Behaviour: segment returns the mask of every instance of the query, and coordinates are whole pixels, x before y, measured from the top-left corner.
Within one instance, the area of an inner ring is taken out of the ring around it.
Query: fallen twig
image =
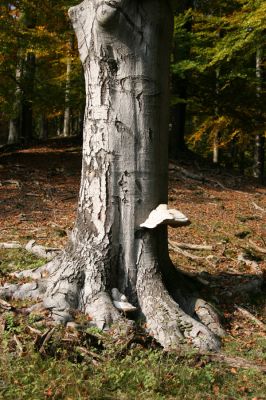
[[[15,185],[18,189],[20,186],[20,182],[17,180],[11,180],[13,179],[9,180],[3,181],[0,183],[7,185]]]
[[[23,347],[20,341],[16,335],[13,336],[13,337],[17,347],[19,351],[19,355],[21,355],[23,352]]]
[[[259,206],[254,202],[252,202],[252,204],[256,210],[260,211],[261,212],[266,213],[266,210]]]
[[[175,251],[192,260],[198,261],[202,261],[207,259],[206,258],[201,256],[197,256],[190,253],[184,250],[183,250],[173,242],[171,241],[169,241],[169,247],[170,249]]]
[[[266,248],[263,248],[259,246],[251,240],[249,240],[249,244],[250,244],[252,248],[261,253],[266,254]]]
[[[208,178],[204,180],[206,180],[206,182],[212,183],[218,186],[224,190],[232,190],[230,189],[229,189],[220,182],[216,180]]]
[[[179,172],[184,176],[191,179],[203,182],[205,180],[203,175],[196,174],[189,171],[183,168],[172,163],[170,163],[169,167],[170,171],[171,169]]]
[[[0,335],[2,335],[4,333],[6,324],[5,318],[4,318],[0,316]]]
[[[266,364],[260,364],[252,362],[240,357],[231,357],[226,355],[222,353],[216,353],[212,354],[207,354],[208,358],[212,361],[214,361],[224,363],[230,366],[230,367],[248,369],[252,368],[260,371],[265,373],[266,371]]]
[[[21,244],[17,243],[0,243],[0,249],[16,249],[23,248],[23,246]]]
[[[24,195],[31,197],[42,197],[42,194],[32,193],[27,193]]]
[[[205,250],[212,251],[214,249],[213,246],[209,245],[197,245],[195,244],[183,243],[171,241],[171,245],[172,244],[176,246],[181,249],[196,250]]]
[[[228,188],[226,187],[220,182],[214,179],[208,178],[205,175],[201,174],[196,174],[172,163],[170,163],[169,168],[171,170],[177,171],[179,172],[185,177],[190,179],[208,183],[214,184],[218,186],[224,190],[228,190]]]
[[[39,330],[30,326],[31,325],[27,325],[27,329],[31,332],[38,335],[38,336],[42,336],[42,332]]]
[[[210,258],[213,256],[202,257],[204,256],[197,256],[188,252],[185,250],[183,250],[174,243],[176,242],[169,241],[169,249],[174,251],[184,256],[185,257],[194,261],[205,263],[207,263],[213,267],[215,267],[215,264],[210,261]]]
[[[80,351],[80,353],[91,357],[97,360],[102,361],[104,360],[103,357],[102,357],[96,353],[87,349],[84,347],[79,346],[75,348],[79,351]]]
[[[13,306],[9,303],[4,300],[0,299],[0,308],[5,309],[3,310],[8,310],[8,311],[13,309]]]
[[[235,305],[236,310],[240,313],[246,318],[252,321],[257,325],[261,327],[263,330],[264,332],[266,329],[266,325],[252,314],[249,311],[242,307],[238,306]]]
[[[41,354],[45,353],[45,344],[48,343],[54,333],[55,329],[55,327],[48,329],[41,337],[37,337],[37,338],[35,342],[35,346]]]
[[[18,314],[27,315],[30,313],[27,308],[19,308],[15,307],[9,303],[4,300],[0,298],[0,310],[1,308],[4,309],[6,311],[10,311],[14,312]]]
[[[239,261],[237,262],[242,262],[249,267],[257,274],[262,274],[262,272],[260,268],[259,267],[258,262],[247,259],[243,253],[241,253],[240,255],[239,253],[237,260]]]

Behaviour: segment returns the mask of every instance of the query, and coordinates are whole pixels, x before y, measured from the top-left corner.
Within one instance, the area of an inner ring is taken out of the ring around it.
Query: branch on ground
[[[249,240],[249,243],[252,248],[258,252],[264,254],[266,254],[266,248],[261,247],[256,244],[256,243],[251,240]]]

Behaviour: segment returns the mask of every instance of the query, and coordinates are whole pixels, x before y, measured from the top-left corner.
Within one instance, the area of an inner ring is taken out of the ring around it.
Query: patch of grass
[[[233,368],[224,365],[209,361],[208,357],[200,357],[194,350],[187,353],[166,353],[158,348],[146,349],[138,343],[134,343],[125,352],[121,351],[128,339],[114,343],[107,335],[103,335],[103,340],[110,341],[109,345],[102,347],[91,344],[87,347],[89,356],[80,357],[79,346],[86,346],[84,340],[86,333],[81,336],[80,343],[75,341],[68,347],[70,342],[60,338],[65,332],[64,328],[57,328],[55,335],[50,344],[50,349],[54,350],[49,352],[49,344],[46,344],[45,351],[41,354],[36,351],[32,334],[27,331],[27,321],[24,325],[21,318],[20,331],[14,331],[14,327],[18,327],[19,321],[13,321],[13,316],[9,322],[9,329],[5,331],[0,344],[0,399],[11,400],[17,399],[24,400],[58,399],[75,400],[99,399],[130,400],[134,399],[169,400],[175,399],[200,400],[213,399],[217,400],[252,399],[265,399],[266,383],[262,374],[254,369],[245,370]],[[225,345],[226,352],[230,355],[246,356],[246,353],[240,353],[240,348],[234,347],[231,342]],[[23,346],[23,353],[19,356],[18,347],[14,339],[15,333]],[[254,350],[258,351],[261,342],[254,342]]]
[[[255,397],[263,399],[266,387],[262,376],[254,370],[247,371],[224,368],[214,363],[209,363],[205,365],[195,365],[195,359],[188,357],[181,359],[173,355],[166,355],[160,351],[146,351],[134,349],[123,359],[107,358],[99,364],[85,363],[75,364],[66,359],[44,358],[29,349],[27,353],[21,358],[5,353],[1,355],[0,378],[0,398],[5,400],[24,399],[74,399],[154,399],[247,399]]]
[[[236,356],[236,357],[240,356],[248,360],[255,361],[266,362],[266,339],[265,335],[257,333],[253,333],[253,334],[249,332],[245,334],[245,336],[237,340],[237,338],[225,341],[224,350],[227,353],[232,356]]]
[[[45,264],[48,260],[41,259],[26,251],[22,249],[0,249],[0,276],[7,274],[12,272],[19,271],[26,269],[30,269],[37,268]]]

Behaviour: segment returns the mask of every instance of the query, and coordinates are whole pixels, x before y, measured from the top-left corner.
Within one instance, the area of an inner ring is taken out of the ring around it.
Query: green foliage
[[[172,63],[171,68],[173,80],[173,94],[171,103],[174,108],[177,104],[187,105],[187,118],[186,129],[189,147],[207,157],[212,151],[214,136],[218,137],[218,142],[225,164],[234,159],[236,165],[244,162],[248,167],[252,162],[252,152],[255,134],[265,135],[264,120],[265,89],[261,78],[256,75],[256,51],[260,48],[263,54],[264,45],[266,3],[262,0],[211,0],[199,2],[187,0],[181,2],[172,0],[175,17]],[[70,105],[73,117],[78,117],[84,106],[84,84],[82,71],[78,55],[76,41],[72,46],[74,34],[66,10],[80,1],[63,0],[35,2],[31,0],[13,1],[13,7],[7,2],[1,2],[0,9],[1,28],[0,33],[0,115],[2,120],[6,121],[17,116],[19,110],[14,107],[14,94],[19,87],[17,97],[25,95],[33,106],[36,128],[40,117],[44,115],[55,135],[57,122],[63,118],[65,106]],[[36,69],[32,91],[22,73],[25,68],[25,57],[30,52],[36,55]],[[72,64],[67,104],[65,99],[67,63],[70,57]],[[265,61],[262,53],[261,70],[265,67]],[[21,77],[16,76],[16,70],[21,70]]]
[[[72,60],[71,82],[70,87],[69,102],[73,109],[73,115],[78,113],[84,101],[84,86],[80,63],[77,52],[77,45],[70,46],[74,33],[67,14],[68,8],[76,2],[59,0],[55,3],[50,0],[44,0],[40,2],[34,2],[30,0],[13,1],[11,7],[9,2],[2,2],[0,6],[0,20],[1,24],[0,39],[0,113],[2,121],[15,117],[18,110],[14,110],[13,104],[14,100],[14,93],[18,87],[20,96],[26,96],[33,106],[34,115],[36,120],[40,114],[45,115],[48,121],[63,115],[65,103],[66,64],[70,56]],[[36,68],[33,90],[30,93],[24,72],[26,55],[32,52],[36,58]],[[20,70],[20,77],[16,76],[16,70]]]
[[[174,94],[173,104],[186,101],[188,113],[187,124],[188,143],[192,149],[206,156],[212,151],[214,137],[219,137],[219,146],[223,153],[225,162],[234,159],[237,164],[244,154],[247,163],[250,158],[255,134],[265,134],[263,109],[265,101],[265,93],[262,79],[258,77],[256,66],[256,53],[259,48],[263,54],[266,4],[263,0],[253,1],[249,0],[219,1],[212,0],[201,2],[195,2],[194,7],[177,14],[175,18],[175,30],[174,34],[175,54],[172,64],[172,72],[176,80],[185,80],[187,88],[187,95],[186,99]],[[260,69],[264,68],[262,53]]]

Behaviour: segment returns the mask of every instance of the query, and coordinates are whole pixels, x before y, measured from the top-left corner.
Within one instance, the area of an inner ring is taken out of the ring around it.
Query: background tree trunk
[[[69,54],[67,58],[66,75],[65,97],[65,105],[64,118],[63,137],[67,137],[71,135],[71,111],[69,102],[70,100],[70,78],[71,74],[72,66],[71,54]],[[71,43],[70,44],[71,49],[72,47]],[[71,42],[73,42],[73,41],[74,40],[70,41]]]
[[[179,154],[187,149],[185,141],[186,112],[187,108],[186,99],[187,101],[187,86],[188,84],[187,79],[178,79],[177,77],[173,77],[173,93],[183,100],[183,102],[180,102],[171,107],[171,122],[170,145],[170,157],[174,159],[178,159]]]
[[[16,84],[14,100],[13,107],[13,115],[9,122],[8,144],[12,144],[17,143],[20,139],[21,135],[20,132],[20,128],[21,106],[21,89],[20,85],[21,75],[21,65],[18,65],[16,69],[15,80],[16,78]]]
[[[39,118],[39,139],[42,140],[47,140],[48,136],[48,125],[46,117],[44,113],[42,113]]]
[[[33,96],[34,86],[35,72],[36,62],[34,53],[28,53],[24,62],[23,75],[22,106],[21,120],[22,118],[21,125],[21,135],[25,143],[27,143],[32,139],[33,135]]]
[[[171,158],[178,159],[179,154],[187,149],[185,138],[186,117],[187,111],[187,91],[189,82],[186,76],[181,77],[174,75],[172,77],[172,93],[183,101],[179,102],[171,107],[171,124],[169,154]],[[189,58],[191,47],[187,37],[185,39],[185,44],[177,43],[175,40],[175,45],[173,49],[173,58],[172,63],[176,63]],[[194,0],[183,0],[178,5],[178,13],[184,13],[184,11],[194,7]],[[192,29],[192,18],[189,18],[184,25],[184,29],[188,34]]]
[[[263,183],[264,173],[265,148],[265,140],[264,133],[257,133],[255,137],[254,165],[253,172],[254,177],[258,179]],[[257,96],[258,100],[261,97],[262,81],[263,76],[262,71],[262,48],[258,48],[256,52],[256,66],[257,88]]]

